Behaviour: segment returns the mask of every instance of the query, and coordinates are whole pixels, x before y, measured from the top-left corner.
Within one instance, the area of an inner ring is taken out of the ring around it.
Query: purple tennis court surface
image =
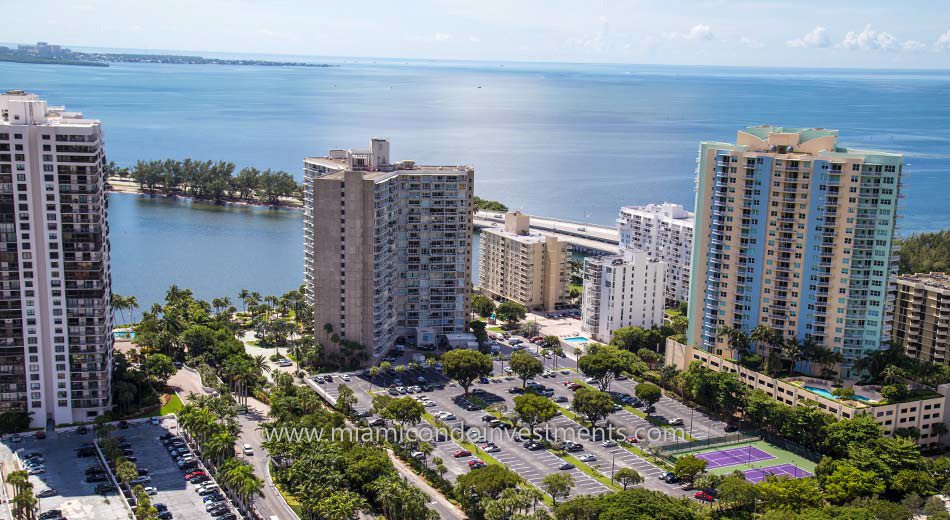
[[[762,468],[753,469],[742,471],[746,479],[751,482],[756,483],[763,481],[769,475],[782,476],[786,476],[794,478],[801,478],[814,476],[812,474],[792,464],[786,463],[778,465]]]
[[[754,446],[749,445],[740,447],[715,451],[696,455],[696,457],[707,461],[707,469],[711,469],[772,459],[776,457]]]

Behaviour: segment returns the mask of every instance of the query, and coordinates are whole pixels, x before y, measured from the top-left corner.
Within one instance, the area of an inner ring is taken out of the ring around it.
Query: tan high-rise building
[[[111,376],[113,347],[107,207],[102,166],[105,161],[101,123],[60,107],[51,106],[34,94],[12,91],[0,95],[0,283],[0,412],[15,411],[30,412],[33,427],[89,421],[111,408]]]
[[[688,336],[690,345],[733,359],[738,355],[721,332],[725,325],[749,333],[759,324],[780,332],[785,339],[811,340],[843,356],[842,377],[850,377],[853,364],[869,353],[882,349],[891,336],[891,316],[893,309],[893,278],[897,265],[895,235],[903,157],[893,153],[840,148],[837,130],[756,126],[738,132],[737,143],[701,142],[697,170],[696,219],[691,274]]]
[[[516,212],[510,212],[505,215],[504,229],[485,228],[480,234],[479,286],[482,292],[497,299],[514,301],[532,309],[551,311],[569,300],[570,269],[569,264],[569,245],[554,237],[530,232],[530,216]]]
[[[381,356],[402,338],[410,344],[435,345],[447,335],[466,331],[470,305],[474,169],[462,166],[420,166],[411,161],[389,163],[389,141],[373,138],[369,149],[331,150],[327,157],[305,158],[305,282],[308,298],[314,305],[316,335],[328,354],[352,355],[356,343],[367,348],[363,362]]]
[[[950,275],[943,273],[903,275],[897,278],[897,295],[894,316],[893,341],[905,347],[907,355],[923,361],[944,365],[950,365],[950,357],[947,352],[950,347]]]

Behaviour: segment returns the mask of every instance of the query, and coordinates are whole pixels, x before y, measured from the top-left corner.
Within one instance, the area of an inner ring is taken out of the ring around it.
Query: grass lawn
[[[159,415],[165,415],[179,412],[183,408],[183,404],[181,400],[177,394],[167,394],[170,396],[168,400],[161,407],[159,411]]]
[[[788,451],[774,446],[762,440],[731,445],[697,450],[689,452],[678,453],[677,457],[688,455],[694,455],[728,449],[752,446],[772,455],[776,458],[748,463],[742,463],[734,465],[710,469],[708,473],[716,475],[726,475],[738,470],[744,470],[774,466],[788,463],[793,464],[799,468],[814,474],[816,463]]]

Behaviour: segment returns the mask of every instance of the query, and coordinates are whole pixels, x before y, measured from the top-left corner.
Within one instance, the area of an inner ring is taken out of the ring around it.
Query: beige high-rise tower
[[[569,298],[569,246],[555,237],[530,232],[530,216],[516,212],[510,212],[505,215],[504,229],[485,228],[480,235],[479,285],[481,291],[493,297],[517,302],[531,309],[553,310],[559,305],[567,302]]]
[[[372,139],[369,149],[331,150],[327,157],[305,158],[305,283],[308,297],[314,305],[315,331],[326,353],[364,363],[381,356],[401,339],[410,344],[435,345],[447,335],[466,331],[470,304],[474,170],[463,166],[419,166],[412,161],[390,162],[388,140]]]
[[[14,91],[0,95],[0,283],[0,412],[17,411],[30,413],[33,427],[89,421],[111,408],[111,375],[113,346],[107,208],[102,167],[105,160],[100,122],[52,105],[32,94]]]

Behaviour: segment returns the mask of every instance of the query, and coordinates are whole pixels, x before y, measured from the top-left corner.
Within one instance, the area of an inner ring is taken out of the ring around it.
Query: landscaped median
[[[576,469],[586,474],[607,487],[613,491],[619,491],[622,489],[614,483],[610,478],[604,475],[586,463],[583,462],[571,455],[561,451],[554,451],[553,453],[564,460],[574,465]]]

